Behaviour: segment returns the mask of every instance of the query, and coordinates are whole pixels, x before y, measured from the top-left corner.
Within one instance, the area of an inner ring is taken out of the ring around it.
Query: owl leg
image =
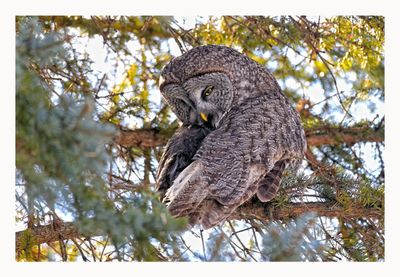
[[[274,198],[279,189],[281,181],[282,175],[285,169],[287,164],[287,160],[281,160],[277,162],[276,162],[274,166],[267,174],[264,179],[261,180],[257,191],[257,196],[261,202],[267,202]]]

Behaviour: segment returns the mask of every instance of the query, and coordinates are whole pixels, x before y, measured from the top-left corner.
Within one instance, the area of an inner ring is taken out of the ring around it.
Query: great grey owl
[[[171,214],[178,217],[187,216],[191,225],[200,224],[205,230],[222,222],[239,206],[255,195],[263,202],[271,200],[279,189],[282,173],[288,165],[296,166],[303,156],[306,148],[305,135],[297,113],[291,106],[281,90],[275,78],[262,66],[246,56],[229,47],[214,45],[198,46],[174,59],[162,70],[160,81],[160,90],[163,97],[182,124],[168,143],[159,164],[156,179],[156,187],[159,191]]]

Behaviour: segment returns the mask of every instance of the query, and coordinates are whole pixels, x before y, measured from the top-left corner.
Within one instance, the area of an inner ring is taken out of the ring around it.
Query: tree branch
[[[19,253],[26,248],[25,247],[39,244],[48,243],[48,244],[57,241],[61,239],[72,239],[80,237],[88,237],[93,236],[95,232],[86,234],[81,233],[73,222],[64,222],[64,223],[57,219],[57,224],[51,224],[40,226],[34,226],[26,229],[22,231],[16,232],[16,253]]]
[[[339,203],[314,202],[292,203],[282,207],[274,207],[271,202],[265,203],[257,202],[255,203],[249,202],[236,209],[235,211],[228,219],[234,219],[255,218],[263,221],[287,219],[288,218],[295,218],[307,212],[314,212],[319,216],[331,217],[358,218],[378,218],[383,216],[383,210],[378,208],[362,207],[342,207]]]
[[[329,127],[319,127],[321,128],[308,129],[306,132],[307,142],[309,146],[336,145],[345,143],[350,145],[359,142],[380,142],[384,141],[384,128],[375,129],[368,127],[349,127],[345,128]]]
[[[380,142],[384,141],[384,132],[383,128],[376,130],[374,128],[362,127],[350,127],[346,128],[328,127],[320,127],[306,130],[307,142],[309,146],[335,145],[339,145],[344,143],[349,144],[353,144],[359,142]],[[161,132],[154,128],[151,129],[122,130],[115,139],[114,141],[118,144],[125,147],[153,147],[165,145],[175,129],[173,129],[168,132]]]
[[[165,145],[168,140],[172,134],[169,132],[161,132],[155,128],[150,128],[146,129],[126,130],[121,130],[118,135],[113,140],[118,144],[124,147],[154,147],[162,145]],[[175,129],[171,130],[175,132]]]
[[[334,217],[340,216],[346,218],[378,218],[383,216],[383,211],[378,208],[356,207],[344,208],[337,204],[312,202],[310,203],[292,203],[283,207],[275,207],[270,203],[264,203],[258,202],[254,203],[250,202],[241,206],[231,215],[229,219],[236,219],[253,218],[265,221],[289,218],[294,218],[306,212],[316,212],[319,216]],[[24,249],[26,245],[33,245],[46,243],[48,244],[61,239],[71,239],[83,237],[102,236],[106,234],[98,230],[90,233],[81,233],[74,222],[67,222],[63,223],[59,222],[56,227],[52,224],[40,226],[35,226],[16,233],[16,252],[19,253]],[[27,243],[27,234],[29,234],[29,239],[31,243]]]

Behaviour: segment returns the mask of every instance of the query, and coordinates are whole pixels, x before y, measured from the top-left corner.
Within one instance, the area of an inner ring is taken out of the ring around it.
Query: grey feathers
[[[200,224],[205,228],[209,228],[222,222],[239,206],[255,195],[263,202],[271,200],[277,193],[283,172],[288,164],[295,163],[302,158],[306,147],[305,135],[297,113],[290,105],[287,99],[282,93],[274,77],[263,67],[235,50],[223,46],[209,45],[194,48],[180,57],[174,59],[163,69],[160,89],[164,98],[178,117],[184,124],[169,141],[159,164],[156,185],[171,213],[176,216],[187,216],[191,225]]]
[[[156,175],[157,175],[156,189],[160,192],[162,200],[164,198],[166,190],[171,187],[173,182],[180,173],[190,164],[202,141],[210,131],[208,128],[203,128],[195,125],[193,126],[181,126],[170,139],[166,146],[158,167]]]

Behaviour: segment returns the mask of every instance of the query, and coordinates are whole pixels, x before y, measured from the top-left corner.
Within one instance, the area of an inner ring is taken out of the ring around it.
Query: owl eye
[[[213,86],[208,86],[203,90],[202,95],[202,97],[203,99],[209,96],[212,92],[214,88]]]

